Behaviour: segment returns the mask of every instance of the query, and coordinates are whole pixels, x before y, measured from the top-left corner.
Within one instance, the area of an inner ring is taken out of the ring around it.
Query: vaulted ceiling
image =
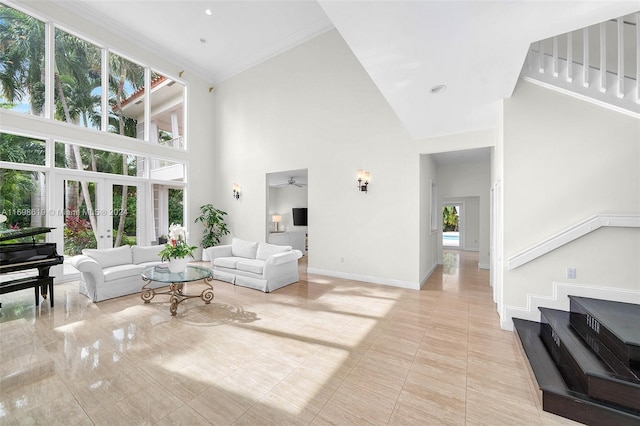
[[[133,0],[125,1],[103,0],[53,0],[96,23],[128,36],[132,42],[153,50],[180,66],[191,70],[215,85],[267,59],[333,28],[337,29],[413,138],[419,139],[460,132],[495,127],[501,100],[512,94],[530,43],[640,10],[640,1],[518,1],[433,1],[429,0],[399,1],[294,0],[282,1],[224,1]],[[431,90],[440,84],[447,87],[436,93]]]

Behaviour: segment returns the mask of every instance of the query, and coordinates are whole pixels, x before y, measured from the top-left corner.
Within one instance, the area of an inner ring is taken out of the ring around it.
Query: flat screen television
[[[293,225],[296,226],[307,226],[307,208],[292,208],[293,221]]]

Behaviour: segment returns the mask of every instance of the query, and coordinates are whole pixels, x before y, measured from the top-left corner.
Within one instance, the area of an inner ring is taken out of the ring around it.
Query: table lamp
[[[279,224],[282,220],[282,219],[281,215],[272,215],[272,220],[275,224],[275,232],[280,232],[279,228]]]

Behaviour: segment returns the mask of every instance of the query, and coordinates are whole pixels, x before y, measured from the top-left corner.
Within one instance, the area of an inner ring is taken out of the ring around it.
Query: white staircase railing
[[[640,117],[640,40],[640,11],[629,15],[534,43],[530,47],[521,75],[524,79],[554,87],[586,99],[602,102],[619,111]]]
[[[535,245],[509,257],[507,262],[508,270],[513,270],[554,250],[596,230],[603,227],[617,227],[640,228],[640,215],[618,215],[611,214],[607,215],[596,215],[586,219],[554,235]]]

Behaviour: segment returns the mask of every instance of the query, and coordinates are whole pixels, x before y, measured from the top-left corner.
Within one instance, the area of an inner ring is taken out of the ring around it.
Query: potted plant
[[[204,232],[201,245],[203,249],[214,246],[220,243],[220,238],[225,235],[229,234],[229,231],[223,217],[228,213],[214,207],[213,204],[206,204],[200,207],[201,215],[195,219],[195,222],[201,222],[204,228]]]
[[[169,241],[159,253],[162,261],[168,261],[168,267],[171,273],[182,272],[186,269],[188,261],[187,257],[193,258],[193,251],[198,248],[195,246],[189,246],[186,241],[186,230],[179,224],[172,224],[169,228]]]

